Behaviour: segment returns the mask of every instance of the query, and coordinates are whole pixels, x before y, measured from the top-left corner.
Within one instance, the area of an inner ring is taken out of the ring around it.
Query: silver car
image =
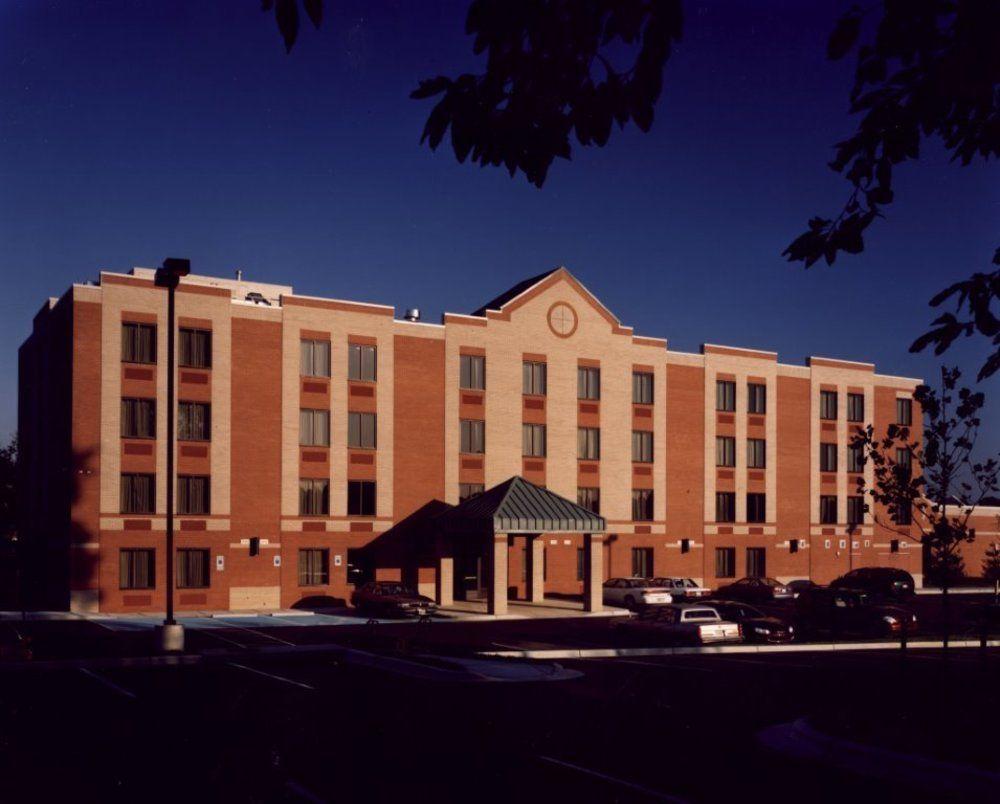
[[[632,577],[634,578],[611,578],[603,584],[603,602],[608,605],[621,606],[634,610],[650,605],[659,605],[672,603],[674,599],[669,589],[654,585],[649,579]]]
[[[656,577],[651,580],[653,584],[670,590],[675,602],[695,600],[699,598],[707,598],[712,594],[710,589],[700,586],[692,578],[672,577]]]

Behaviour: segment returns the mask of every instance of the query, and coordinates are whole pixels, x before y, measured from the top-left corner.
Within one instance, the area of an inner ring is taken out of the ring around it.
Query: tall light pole
[[[167,338],[167,447],[166,470],[166,615],[163,625],[158,629],[159,647],[162,651],[184,651],[184,629],[174,618],[174,501],[175,479],[174,466],[176,401],[175,396],[175,292],[181,277],[190,274],[190,260],[177,258],[167,258],[155,274],[155,286],[167,288],[168,297]]]

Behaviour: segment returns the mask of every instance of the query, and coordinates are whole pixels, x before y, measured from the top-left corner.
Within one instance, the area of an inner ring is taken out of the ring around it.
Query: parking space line
[[[236,625],[227,621],[226,626],[227,627],[249,632],[262,637],[267,638],[286,645],[294,647],[297,643],[291,642],[257,630],[243,626]]]
[[[282,676],[274,674],[252,667],[232,662],[228,662],[229,666],[240,669],[266,677],[312,691],[316,691],[316,687],[309,684]]]
[[[85,667],[81,667],[79,671],[119,694],[123,696],[134,700],[138,698],[136,694],[124,688],[107,678]]]
[[[591,769],[551,757],[543,755],[536,755],[539,760],[576,771],[592,777],[597,778],[615,785],[638,792],[648,797],[663,801],[673,802],[677,804],[686,804],[686,800],[675,796],[652,789],[634,782],[622,779]]]

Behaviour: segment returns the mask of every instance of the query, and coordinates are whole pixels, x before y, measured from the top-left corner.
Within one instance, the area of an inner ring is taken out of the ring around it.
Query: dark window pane
[[[210,588],[210,557],[208,549],[200,549],[182,548],[177,550],[176,557],[176,582],[177,588]]]
[[[155,589],[155,550],[146,548],[140,549],[123,549],[119,551],[120,563],[120,588],[124,590]]]

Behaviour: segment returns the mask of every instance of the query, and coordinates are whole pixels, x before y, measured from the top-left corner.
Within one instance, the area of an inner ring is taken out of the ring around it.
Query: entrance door
[[[486,599],[486,583],[484,561],[482,554],[464,553],[455,556],[455,598],[459,600],[478,601]]]

